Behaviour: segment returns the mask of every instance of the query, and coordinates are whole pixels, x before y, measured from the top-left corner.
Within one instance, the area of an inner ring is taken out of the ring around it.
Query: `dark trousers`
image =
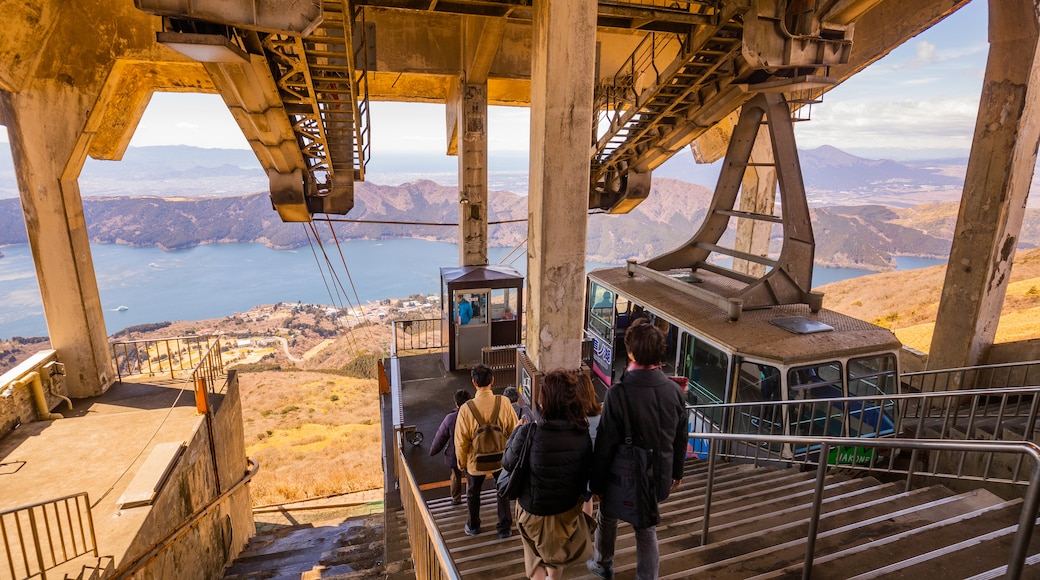
[[[462,488],[463,472],[454,466],[451,466],[450,480],[450,493],[452,501],[456,503],[460,503],[462,499]]]
[[[468,524],[471,530],[479,530],[481,525],[480,514],[481,491],[487,475],[472,475],[467,472],[466,476],[468,489],[467,490]],[[512,518],[509,500],[501,497],[496,493],[498,522],[496,527],[499,533],[509,531],[512,527]],[[494,484],[500,472],[491,473],[491,480]]]

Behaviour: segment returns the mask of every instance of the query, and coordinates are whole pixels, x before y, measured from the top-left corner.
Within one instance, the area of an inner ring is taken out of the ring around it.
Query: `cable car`
[[[619,379],[628,361],[624,345],[625,329],[637,318],[646,317],[667,336],[666,373],[685,378],[687,402],[691,405],[690,432],[720,432],[869,437],[892,435],[896,424],[894,401],[882,397],[899,392],[898,353],[902,345],[890,330],[823,308],[814,313],[806,304],[789,304],[744,311],[736,322],[726,311],[624,267],[594,270],[587,275],[586,335],[593,341],[593,373],[608,386]],[[725,403],[757,403],[775,401],[804,401],[798,405],[746,405],[730,413],[712,412],[710,405]],[[831,399],[861,396],[879,397],[873,401],[845,403]],[[770,450],[788,458],[805,453],[807,449],[775,449]],[[691,454],[704,452],[704,441],[691,437]]]

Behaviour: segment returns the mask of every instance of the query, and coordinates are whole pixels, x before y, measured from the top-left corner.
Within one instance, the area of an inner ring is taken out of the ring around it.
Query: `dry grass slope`
[[[825,307],[892,329],[904,344],[925,352],[929,349],[943,283],[947,266],[936,266],[917,270],[876,274],[830,284],[820,288],[825,294]],[[1010,342],[1040,337],[1040,248],[1018,253],[1015,259],[1000,322],[997,330],[996,343]]]
[[[261,470],[253,480],[251,491],[254,505],[264,505],[378,488],[382,482],[377,381],[304,371],[262,371],[242,374],[240,379],[247,454],[260,460]]]

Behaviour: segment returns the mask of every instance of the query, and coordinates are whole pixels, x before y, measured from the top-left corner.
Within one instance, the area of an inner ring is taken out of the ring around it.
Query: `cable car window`
[[[684,333],[682,337],[682,344],[680,362],[683,368],[681,374],[689,379],[688,404],[711,404],[722,403],[726,398],[727,375],[729,356],[721,350],[689,334]]]
[[[592,281],[590,286],[588,302],[589,306],[589,329],[604,339],[610,340],[613,323],[614,309],[614,293]]]
[[[773,402],[781,400],[781,373],[775,366],[743,361],[739,369],[738,384],[735,403]],[[783,434],[782,409],[776,405],[754,405],[739,408],[734,431],[745,433]]]
[[[896,407],[894,400],[882,398],[886,395],[898,393],[895,356],[890,354],[851,359],[848,364],[848,379],[849,395],[856,397],[879,397],[871,400],[850,402],[849,408],[849,432],[851,436],[871,436],[886,435],[894,433]]]
[[[829,362],[816,365],[791,369],[788,373],[788,383],[789,401],[805,401],[797,406],[790,415],[791,434],[809,436],[843,436],[844,412],[842,403],[832,403],[828,401],[820,401],[843,397],[842,378],[843,380],[842,365],[838,362]]]

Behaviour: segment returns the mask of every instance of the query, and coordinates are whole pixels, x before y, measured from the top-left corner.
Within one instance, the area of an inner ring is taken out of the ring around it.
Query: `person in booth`
[[[473,316],[473,311],[472,306],[467,296],[461,299],[458,305],[458,320],[460,325],[464,325],[468,324]]]

